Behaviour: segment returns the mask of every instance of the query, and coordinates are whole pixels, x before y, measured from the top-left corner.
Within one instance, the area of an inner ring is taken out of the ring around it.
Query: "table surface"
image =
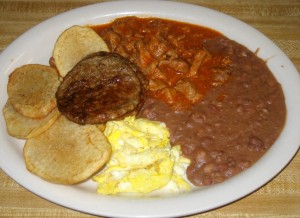
[[[210,1],[202,0],[190,0],[185,2],[204,6],[224,12],[245,22],[262,32],[277,44],[289,57],[295,65],[299,72],[300,67],[300,0],[251,0],[247,1],[243,0],[238,1],[234,0],[214,0]],[[300,217],[300,154],[298,153],[284,170],[280,174],[267,184],[250,195],[223,207],[204,213],[191,216],[192,217]],[[48,0],[0,0],[0,52],[6,48],[9,44],[21,34],[43,20],[54,16],[62,12],[85,5],[105,1],[76,0],[72,1]],[[22,187],[9,177],[0,168],[0,217],[95,217],[90,215],[68,209],[47,201],[33,194]]]

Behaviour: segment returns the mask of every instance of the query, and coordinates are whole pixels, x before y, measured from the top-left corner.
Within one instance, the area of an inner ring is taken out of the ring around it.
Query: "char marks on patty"
[[[136,66],[127,59],[115,53],[105,52],[96,52],[84,58],[65,76],[56,93],[57,102],[58,108],[62,114],[66,116],[70,120],[80,124],[91,124],[104,123],[109,120],[115,120],[120,119],[126,116],[135,114],[140,108],[144,100],[148,84],[143,75]]]

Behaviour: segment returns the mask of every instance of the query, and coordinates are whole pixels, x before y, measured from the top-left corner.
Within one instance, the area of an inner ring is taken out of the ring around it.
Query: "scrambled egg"
[[[148,193],[165,187],[173,192],[185,191],[191,188],[187,181],[184,179],[185,171],[190,162],[190,160],[181,156],[181,150],[179,145],[173,146],[170,145],[169,132],[164,123],[141,118],[137,119],[133,116],[130,116],[121,121],[108,121],[104,133],[108,140],[112,146],[112,156],[105,169],[100,174],[93,177],[93,180],[98,183],[98,193],[107,195],[121,193]]]

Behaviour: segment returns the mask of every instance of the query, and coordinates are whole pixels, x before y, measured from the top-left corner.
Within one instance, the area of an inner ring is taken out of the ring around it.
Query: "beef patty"
[[[57,104],[60,112],[70,120],[80,124],[92,124],[103,123],[109,120],[121,119],[125,116],[135,114],[140,108],[144,100],[148,84],[143,75],[135,65],[125,58],[115,53],[105,52],[98,52],[87,56],[82,60],[65,76],[56,93]]]

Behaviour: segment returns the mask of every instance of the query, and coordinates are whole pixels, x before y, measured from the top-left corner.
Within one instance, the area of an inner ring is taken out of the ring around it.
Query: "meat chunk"
[[[98,52],[88,56],[79,62],[64,78],[56,93],[57,102],[58,108],[62,114],[66,116],[70,120],[80,124],[90,124],[103,123],[109,120],[121,119],[125,116],[134,114],[138,111],[144,100],[145,93],[147,89],[147,82],[142,74],[135,65],[125,58],[115,53],[103,52]]]

